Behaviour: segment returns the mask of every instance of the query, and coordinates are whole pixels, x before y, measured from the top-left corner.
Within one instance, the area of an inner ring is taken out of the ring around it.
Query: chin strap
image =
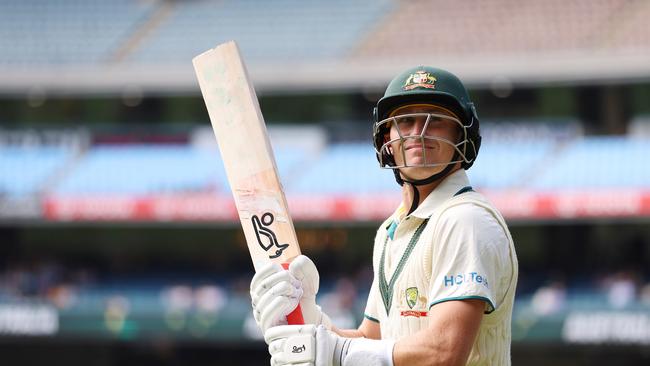
[[[411,214],[418,207],[419,203],[419,191],[416,184],[412,183],[413,182],[408,182],[411,186],[413,189],[413,198],[409,211],[407,212],[407,216]]]
[[[445,177],[453,168],[455,164],[448,164],[441,172],[431,175],[430,177],[418,180],[410,180],[404,179],[400,176],[399,169],[393,169],[397,183],[402,187],[405,182],[411,185],[413,189],[413,199],[409,210],[407,216],[416,210],[419,204],[420,194],[417,186],[427,185]],[[452,157],[451,161],[456,161],[458,158],[458,152],[455,152],[453,157]]]

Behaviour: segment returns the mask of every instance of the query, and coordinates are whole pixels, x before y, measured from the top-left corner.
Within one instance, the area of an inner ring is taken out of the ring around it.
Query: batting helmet
[[[453,74],[447,71],[433,67],[419,66],[405,71],[393,79],[388,86],[384,95],[378,102],[374,110],[374,123],[373,136],[376,153],[382,167],[389,167],[386,162],[394,162],[393,156],[382,156],[390,153],[385,149],[381,150],[389,124],[379,122],[388,118],[390,113],[398,107],[410,104],[430,104],[442,106],[454,112],[459,118],[462,123],[465,137],[461,149],[462,167],[467,170],[474,163],[480,147],[481,141],[478,116],[474,105],[470,100],[468,93],[461,81]]]

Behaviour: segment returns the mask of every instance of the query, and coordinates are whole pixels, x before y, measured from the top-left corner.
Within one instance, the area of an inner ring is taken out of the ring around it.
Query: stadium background
[[[647,364],[650,359],[650,113],[650,2],[642,0],[455,1],[179,0],[1,0],[0,5],[0,352],[3,364],[166,365],[264,365],[269,358],[251,320],[247,285],[253,273],[190,58],[222,41],[238,40],[260,99],[303,251],[314,259],[323,277],[319,301],[340,327],[359,322],[371,276],[371,242],[377,225],[399,201],[399,192],[390,172],[378,169],[371,145],[371,110],[390,78],[407,67],[426,63],[451,70],[467,82],[481,118],[484,144],[469,177],[506,215],[516,244],[521,266],[513,326],[513,364],[522,365]]]

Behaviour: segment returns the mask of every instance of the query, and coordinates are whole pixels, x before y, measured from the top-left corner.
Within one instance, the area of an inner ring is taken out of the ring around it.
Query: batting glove
[[[301,255],[293,260],[286,271],[278,264],[269,264],[260,269],[252,279],[250,289],[254,318],[264,334],[270,327],[287,324],[286,317],[300,302],[303,318],[306,324],[323,325],[330,330],[331,322],[328,316],[322,312],[320,306],[316,305],[316,297],[319,287],[319,275],[315,265],[308,257]]]
[[[271,355],[271,366],[297,365],[306,366],[393,366],[392,353],[395,341],[391,340],[372,340],[364,338],[344,338],[328,330],[322,325],[318,326],[312,325],[286,325],[270,328],[265,334],[265,340],[269,346],[269,351]]]

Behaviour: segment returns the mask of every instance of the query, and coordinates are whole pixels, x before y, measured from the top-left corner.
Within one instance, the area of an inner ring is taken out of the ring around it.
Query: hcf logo
[[[477,273],[479,272],[470,272],[453,275],[446,275],[443,277],[444,287],[458,286],[469,283],[474,283],[481,284],[489,288],[488,279],[484,276]]]

